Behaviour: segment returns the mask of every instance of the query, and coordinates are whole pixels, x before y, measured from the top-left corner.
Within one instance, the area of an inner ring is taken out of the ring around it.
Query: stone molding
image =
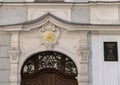
[[[11,3],[2,3],[3,6],[37,6],[42,4],[42,5],[46,5],[47,7],[48,5],[58,5],[59,4],[59,5],[62,5],[65,6],[66,4],[67,6],[71,6],[72,7],[72,6],[90,6],[91,8],[92,6],[98,6],[99,5],[99,6],[105,6],[106,5],[106,6],[119,6],[120,5],[120,2],[119,1],[91,1],[89,3],[52,3],[52,4],[51,3],[35,3],[33,2],[34,0],[25,0],[26,3],[19,3],[19,2],[16,2],[16,3],[12,2]],[[73,2],[73,0],[64,0],[65,2]],[[32,2],[32,3],[29,3],[29,2]],[[3,0],[1,0],[2,2]],[[27,2],[28,2],[28,3]],[[26,4],[27,3],[27,4]]]
[[[67,29],[69,31],[79,31],[77,30],[82,31],[88,31],[97,32],[95,31],[103,32],[107,32],[111,33],[115,32],[120,33],[120,27],[119,23],[118,25],[113,25],[97,24],[86,24],[74,23],[66,21],[63,20],[49,13],[47,14],[46,14],[38,19],[36,19],[32,21],[24,23],[11,25],[6,26],[8,25],[2,26],[0,27],[0,31],[28,31],[33,29],[37,29],[36,28],[41,26],[47,22],[49,21],[53,23],[55,25],[59,27]]]

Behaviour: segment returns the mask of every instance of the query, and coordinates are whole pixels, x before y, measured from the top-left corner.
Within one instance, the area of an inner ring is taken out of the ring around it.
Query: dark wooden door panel
[[[26,78],[23,78],[21,84],[22,85],[48,85],[49,77],[49,75],[47,74],[43,74],[41,75],[36,77],[36,75],[33,76],[29,78],[30,77]]]
[[[77,82],[78,81],[74,78],[69,78],[71,79],[67,78],[63,78],[57,75],[55,75],[55,85],[78,85]]]
[[[54,73],[46,73],[48,74],[43,74],[39,76],[34,78],[35,77],[28,79],[30,78],[23,79],[21,85],[78,85],[77,82],[78,81],[74,78],[65,78],[58,75]]]

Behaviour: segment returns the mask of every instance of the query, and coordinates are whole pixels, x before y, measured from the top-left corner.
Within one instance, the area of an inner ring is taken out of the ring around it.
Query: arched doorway
[[[21,75],[21,85],[78,85],[77,80],[75,77],[77,76],[77,69],[73,61],[67,56],[59,52],[51,51],[44,51],[46,52],[41,52],[31,56],[24,64],[22,68]]]

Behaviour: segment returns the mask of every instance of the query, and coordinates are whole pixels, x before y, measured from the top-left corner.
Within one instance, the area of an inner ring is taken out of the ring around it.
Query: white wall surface
[[[120,85],[120,81],[119,83],[120,79],[120,34],[94,34],[93,32],[92,37],[92,59],[93,63],[92,61],[93,73],[93,85]],[[104,59],[104,47],[103,43],[106,42],[112,42],[110,41],[117,42],[118,44],[118,53],[119,61],[117,62],[105,62]]]
[[[90,22],[93,24],[116,24],[120,23],[119,19],[119,15],[118,6],[95,6],[91,7],[91,17],[89,18],[91,18]]]

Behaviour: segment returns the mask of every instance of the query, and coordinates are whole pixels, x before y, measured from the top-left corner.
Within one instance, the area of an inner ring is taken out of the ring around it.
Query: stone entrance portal
[[[21,85],[78,85],[77,79],[75,78],[77,75],[78,74],[77,69],[74,63],[70,58],[63,54],[58,52],[49,51],[45,51],[45,52],[38,53],[30,57],[24,64],[22,68],[21,74],[22,82],[21,80]]]
[[[10,85],[42,85],[53,85],[59,84],[66,85],[88,85],[88,58],[89,54],[88,43],[88,32],[89,34],[88,26],[75,23],[71,23],[67,21],[65,21],[49,13],[48,13],[35,20],[24,23],[22,23],[19,25],[17,25],[5,27],[3,27],[7,29],[4,31],[8,31],[11,35],[11,38],[9,54],[10,60]],[[27,58],[31,55],[34,55],[29,58]],[[47,81],[49,83],[47,83],[43,81]],[[22,72],[21,74],[21,70],[22,68]],[[68,55],[69,57],[65,56]],[[27,60],[26,62],[24,61]]]

